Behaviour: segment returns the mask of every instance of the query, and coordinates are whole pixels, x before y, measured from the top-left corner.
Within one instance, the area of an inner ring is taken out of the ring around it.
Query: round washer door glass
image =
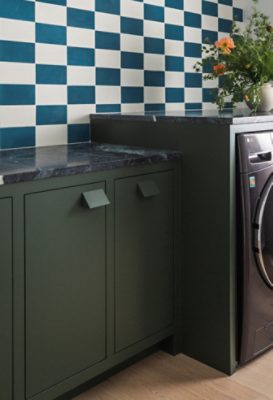
[[[263,190],[258,206],[255,221],[254,238],[256,253],[256,257],[259,269],[263,278],[269,287],[273,290],[273,174],[267,182]]]

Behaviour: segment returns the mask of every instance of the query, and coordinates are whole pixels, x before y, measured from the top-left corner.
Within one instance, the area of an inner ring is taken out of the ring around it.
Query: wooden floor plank
[[[273,400],[273,350],[244,367],[239,369],[233,376],[229,377],[203,364],[184,355],[180,354],[175,357],[163,352],[158,352],[135,364],[123,371],[108,379],[86,392],[73,399],[76,400]]]

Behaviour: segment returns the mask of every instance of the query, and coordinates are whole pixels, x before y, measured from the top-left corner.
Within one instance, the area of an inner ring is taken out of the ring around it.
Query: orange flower
[[[225,69],[225,65],[223,64],[218,64],[214,66],[213,69],[215,73],[219,76],[224,75]]]
[[[229,37],[226,37],[220,40],[215,42],[215,46],[225,54],[227,54],[227,55],[231,53],[231,50],[235,48],[235,45],[233,39]]]

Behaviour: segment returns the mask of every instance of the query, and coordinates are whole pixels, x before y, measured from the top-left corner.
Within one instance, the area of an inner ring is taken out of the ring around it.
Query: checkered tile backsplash
[[[202,75],[193,71],[193,65],[201,56],[201,47],[208,37],[212,42],[228,33],[233,19],[243,21],[243,0],[35,0],[0,0],[0,149],[30,146],[39,146],[89,141],[88,116],[94,112],[128,112],[132,111],[190,109],[210,107],[212,83],[202,82]]]

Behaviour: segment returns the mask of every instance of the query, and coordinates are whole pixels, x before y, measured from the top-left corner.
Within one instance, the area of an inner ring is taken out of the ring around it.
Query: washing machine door
[[[273,290],[273,175],[271,175],[266,184],[261,194],[260,200],[258,204],[255,220],[254,229],[254,245],[256,254],[256,258],[259,269],[262,276],[268,286]]]

